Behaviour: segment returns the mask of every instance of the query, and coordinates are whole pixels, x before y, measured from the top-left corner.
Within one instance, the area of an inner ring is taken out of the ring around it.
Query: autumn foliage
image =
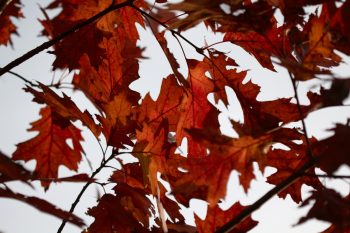
[[[308,214],[299,218],[301,223],[313,218],[330,222],[331,226],[324,233],[350,232],[350,198],[324,186],[315,170],[319,168],[329,177],[336,177],[334,173],[342,165],[350,166],[350,125],[338,123],[331,129],[332,136],[319,140],[307,134],[305,119],[310,113],[324,108],[342,106],[349,93],[350,79],[337,77],[332,68],[342,64],[342,57],[350,54],[350,1],[310,0],[187,0],[175,3],[165,0],[148,1],[138,0],[54,0],[43,10],[42,34],[52,42],[27,55],[23,59],[0,69],[1,75],[50,46],[55,58],[51,69],[67,69],[74,74],[71,84],[75,90],[83,92],[99,113],[91,114],[82,106],[78,106],[64,93],[60,83],[46,84],[25,80],[25,91],[33,95],[33,101],[41,105],[40,118],[31,124],[29,131],[38,132],[33,138],[17,144],[17,149],[11,156],[0,153],[0,197],[16,199],[63,220],[58,232],[62,231],[67,221],[82,227],[82,232],[99,233],[124,232],[247,232],[259,223],[249,216],[275,194],[284,199],[289,195],[295,203],[313,204]],[[52,182],[86,182],[81,195],[88,186],[96,181],[96,175],[113,160],[121,162],[121,169],[115,169],[108,180],[98,182],[107,185],[113,185],[112,192],[100,197],[97,205],[88,209],[86,213],[95,219],[89,227],[73,213],[77,200],[69,211],[57,209],[53,204],[36,197],[28,197],[9,188],[6,184],[12,181],[21,181],[30,184],[39,180],[44,189],[49,189]],[[247,79],[248,71],[240,70],[235,58],[216,49],[214,44],[199,48],[181,33],[202,23],[206,25],[208,32],[222,34],[222,42],[241,47],[255,58],[262,67],[274,72],[277,65],[288,70],[294,97],[259,102],[257,97],[261,90],[260,86]],[[154,101],[148,93],[144,98],[128,86],[141,76],[138,63],[144,58],[137,25],[151,28],[171,67],[173,72],[163,79],[159,95]],[[246,193],[255,177],[252,164],[257,164],[262,173],[267,166],[275,168],[276,172],[267,177],[267,182],[276,186],[250,207],[237,203],[224,212],[218,205],[226,195],[228,178],[233,170],[239,173],[239,181]],[[79,166],[83,153],[81,130],[75,125],[77,120],[99,140],[106,141],[106,147],[112,148],[111,154],[105,154],[100,166],[90,175],[79,173]],[[222,134],[218,117],[220,113],[215,103],[229,104],[227,88],[232,88],[243,112],[243,121],[230,120],[232,127],[238,136],[233,138]],[[12,34],[17,34],[12,19],[23,17],[20,0],[12,0],[3,9],[0,16],[0,46],[10,46]],[[180,66],[169,48],[166,33],[191,46],[203,59],[186,59],[188,74],[184,76],[179,70]],[[195,216],[195,226],[187,225],[178,205],[188,206],[193,197],[208,202],[208,210],[205,220]],[[307,92],[308,105],[301,104],[297,93],[298,83],[321,79],[320,89]],[[303,201],[301,189],[304,184],[315,189],[309,197]],[[70,177],[63,177],[58,173],[61,165],[77,173]],[[28,171],[20,161],[36,160],[35,170]],[[138,161],[130,163],[118,158],[127,151]],[[186,137],[187,155],[177,150]],[[55,17],[50,18],[46,12],[53,9],[61,9]],[[294,122],[299,122],[301,127],[290,127]],[[207,100],[209,95],[213,95],[214,104]],[[171,185],[168,190],[164,183]],[[277,19],[276,12],[282,15]]]

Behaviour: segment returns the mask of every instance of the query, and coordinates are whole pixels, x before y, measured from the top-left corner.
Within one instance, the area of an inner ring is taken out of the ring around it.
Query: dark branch
[[[70,29],[62,33],[50,40],[31,50],[20,57],[7,64],[7,65],[2,68],[0,68],[0,76],[8,72],[15,67],[21,64],[32,57],[41,52],[44,50],[49,48],[63,39],[68,36],[82,28],[94,22],[109,13],[113,11],[127,6],[131,6],[132,4],[135,0],[128,0],[124,2],[116,5],[112,4],[109,7],[93,16],[86,20],[79,23],[78,23]]]
[[[302,176],[311,168],[315,165],[315,161],[310,161],[307,163],[302,167],[290,176],[276,186],[251,205],[247,207],[236,216],[218,230],[217,229],[216,233],[227,233],[232,231],[236,225],[237,225],[242,221],[248,217],[255,211],[258,209],[270,199],[274,196],[288,187],[292,184]]]

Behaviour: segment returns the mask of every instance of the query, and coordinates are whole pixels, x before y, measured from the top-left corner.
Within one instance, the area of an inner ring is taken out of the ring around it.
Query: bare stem
[[[115,154],[111,154],[113,155],[110,155],[108,159],[107,159],[94,171],[90,177],[91,179],[91,181],[87,182],[83,187],[77,196],[74,202],[73,202],[69,211],[69,213],[73,213],[74,210],[78,203],[79,203],[82,196],[86,190],[90,185],[90,184],[94,183],[93,179],[106,165],[109,161],[115,157]],[[66,220],[63,220],[57,231],[57,233],[61,233],[67,222]]]

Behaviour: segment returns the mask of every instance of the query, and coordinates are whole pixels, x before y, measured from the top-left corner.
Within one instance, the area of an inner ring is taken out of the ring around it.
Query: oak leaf
[[[41,119],[32,123],[32,127],[28,131],[39,131],[39,134],[33,138],[18,144],[16,150],[13,155],[13,160],[23,160],[25,161],[36,160],[36,166],[35,171],[38,178],[58,178],[58,168],[62,165],[67,167],[68,169],[76,171],[78,168],[78,164],[81,160],[81,154],[83,150],[80,143],[83,139],[79,129],[78,129],[68,121],[68,122],[49,107],[45,107],[40,110]],[[50,183],[42,181],[42,185],[47,189]],[[67,144],[67,140],[72,140],[72,147]]]

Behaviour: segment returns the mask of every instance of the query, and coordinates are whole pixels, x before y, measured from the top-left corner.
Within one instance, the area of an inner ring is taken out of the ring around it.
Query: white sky
[[[0,149],[10,156],[15,150],[15,144],[33,137],[36,133],[28,133],[29,123],[38,119],[40,106],[32,101],[32,96],[22,90],[24,83],[11,75],[7,74],[0,78],[0,139]],[[291,227],[306,213],[308,208],[298,209],[288,196],[286,201],[275,197],[254,214],[253,218],[261,223],[250,232],[255,233],[271,233],[275,232],[294,233],[309,233],[318,232],[326,228],[328,224],[312,221],[296,227]],[[61,221],[54,217],[44,214],[25,204],[12,200],[0,198],[0,230],[4,233],[39,232],[56,232]],[[247,76],[256,83],[262,86],[259,100],[265,100],[293,96],[292,86],[284,70],[277,67],[278,73],[274,73],[260,67],[256,60],[239,48],[228,44],[223,44],[216,47],[226,51],[231,51],[231,55],[243,69],[251,69]],[[41,26],[37,19],[43,17],[37,5],[46,6],[48,0],[37,0],[35,1],[25,1],[24,14],[26,18],[18,22],[20,37],[13,37],[14,49],[10,48],[0,47],[0,66],[3,66],[25,52],[47,40],[38,36]],[[140,79],[133,84],[132,88],[140,91],[144,95],[149,89],[153,98],[157,97],[161,81],[170,71],[170,67],[156,42],[152,36],[141,29],[141,34],[144,41],[140,44],[147,47],[145,56],[152,59],[141,61]],[[44,192],[36,181],[35,190],[13,181],[10,186],[19,192],[31,195],[36,195],[52,202],[67,211],[83,184],[53,184],[48,192]],[[306,121],[307,127],[310,134],[319,138],[327,136],[324,130],[333,126],[332,122],[345,122],[350,115],[350,108],[335,109],[329,108],[310,115]],[[54,56],[43,52],[13,70],[31,80],[37,80],[47,84],[51,82],[53,74],[50,70]],[[264,183],[261,174],[259,181],[254,181],[247,196],[238,185],[237,174],[231,176],[228,186],[228,195],[223,206],[227,208],[237,200],[241,200],[243,204],[250,204],[274,186]],[[93,219],[84,215],[88,207],[95,206],[98,187],[91,185],[74,212],[90,223]],[[101,152],[98,145],[89,132],[84,131],[85,142],[83,146],[85,151],[95,166],[99,164],[101,157]],[[227,123],[227,115],[238,120],[241,114],[237,107],[232,106],[220,116],[223,131],[228,134],[233,134]],[[196,30],[183,34],[199,46],[203,45],[204,26],[200,26]],[[75,93],[73,99],[82,110],[86,108],[93,112],[94,110],[81,93]],[[349,184],[342,181],[331,182],[325,179],[326,183],[334,187],[344,195],[349,191]],[[192,207],[199,215],[204,217],[205,203],[201,201],[191,201]],[[174,53],[182,65],[184,60],[177,44],[173,41]],[[81,232],[79,228],[68,224],[63,231],[72,233]],[[198,57],[190,46],[183,44],[188,57]],[[344,65],[336,71],[345,76],[349,74],[350,66]],[[218,41],[218,36],[206,35],[207,44]],[[85,160],[80,163],[81,172],[90,172]],[[59,171],[62,176],[72,174],[62,166]],[[189,222],[194,221],[189,211],[185,211]],[[33,169],[35,162],[26,163],[27,167]],[[234,103],[234,94],[229,90],[231,102]],[[350,172],[345,167],[339,173]],[[107,171],[99,177],[107,177],[109,171]],[[305,93],[306,89],[301,86],[301,93]],[[305,197],[309,189],[305,187]],[[186,74],[186,67],[181,71]],[[56,78],[61,75],[56,71]]]

